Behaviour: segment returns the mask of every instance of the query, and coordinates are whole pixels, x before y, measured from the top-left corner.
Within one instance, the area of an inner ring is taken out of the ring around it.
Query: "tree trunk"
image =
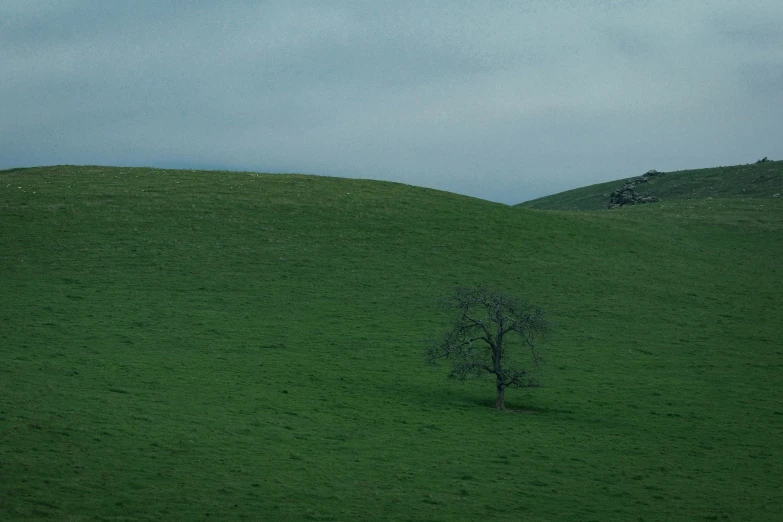
[[[493,350],[493,366],[496,379],[496,388],[497,392],[496,405],[496,409],[501,410],[505,410],[504,395],[505,388],[504,379],[504,374],[501,365],[503,334],[502,329],[502,321],[499,321],[497,336],[495,342],[492,346]]]
[[[497,384],[497,388],[496,409],[505,410],[504,395],[504,390],[505,386],[502,384]]]

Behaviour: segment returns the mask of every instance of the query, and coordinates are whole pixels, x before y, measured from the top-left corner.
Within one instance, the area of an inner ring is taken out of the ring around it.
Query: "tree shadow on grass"
[[[475,407],[479,399],[470,389],[459,386],[454,386],[447,383],[439,383],[440,385],[415,382],[396,381],[392,383],[385,383],[379,387],[385,397],[395,397],[402,403],[411,407],[421,407],[425,409],[467,409]]]
[[[406,405],[411,406],[420,405],[426,409],[461,410],[472,410],[478,408],[488,408],[495,409],[495,399],[492,386],[488,387],[486,394],[479,394],[475,389],[455,383],[436,383],[430,384],[417,382],[413,383],[396,382],[391,384],[387,383],[382,387],[386,395],[397,397]],[[556,415],[561,414],[572,414],[572,411],[554,408],[538,404],[531,398],[527,399],[506,399],[506,412],[511,413]]]
[[[505,405],[506,407],[505,412],[527,414],[537,414],[558,413],[560,410],[553,410],[544,406],[537,405],[529,401],[522,402],[520,401],[507,400]],[[495,409],[495,399],[490,398],[474,401],[477,405],[488,408]]]

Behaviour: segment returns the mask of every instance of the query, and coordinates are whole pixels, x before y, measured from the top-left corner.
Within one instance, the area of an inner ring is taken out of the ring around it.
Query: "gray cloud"
[[[783,55],[775,30],[783,24],[783,5],[776,1],[703,3],[691,2],[527,2],[402,2],[151,2],[6,0],[0,7],[0,168],[54,163],[152,165],[299,172],[396,180],[511,203],[561,190],[636,174],[651,168],[662,170],[747,162],[763,156],[781,157],[780,132]]]

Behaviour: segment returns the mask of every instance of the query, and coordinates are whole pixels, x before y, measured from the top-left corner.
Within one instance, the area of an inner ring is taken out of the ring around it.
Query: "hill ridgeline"
[[[521,203],[516,206],[534,209],[551,210],[601,210],[629,205],[661,201],[718,198],[724,199],[763,198],[771,198],[783,192],[783,161],[770,161],[765,158],[753,164],[669,172],[660,172],[652,170],[641,176],[598,184],[571,190]]]

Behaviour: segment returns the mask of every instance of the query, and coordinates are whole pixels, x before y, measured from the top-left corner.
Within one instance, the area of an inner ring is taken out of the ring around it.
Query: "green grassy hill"
[[[781,327],[783,312],[783,200],[777,199],[672,201],[605,212],[562,213],[533,211],[395,183],[302,176],[94,167],[49,167],[0,171],[0,520],[29,520],[775,520],[783,509],[783,407]],[[424,365],[422,341],[439,334],[446,324],[436,300],[457,286],[480,282],[530,299],[548,310],[557,327],[541,349],[547,361],[540,389],[506,392],[507,405],[534,411],[525,415],[495,411],[492,381],[446,382],[447,367]]]
[[[636,185],[636,191],[640,194],[649,194],[663,201],[717,198],[753,198],[768,199],[777,193],[783,193],[783,161],[768,161],[763,163],[662,173],[661,175],[650,177],[648,182]],[[520,203],[520,207],[549,210],[602,210],[608,208],[609,196],[611,192],[621,187],[629,178],[588,186]]]

